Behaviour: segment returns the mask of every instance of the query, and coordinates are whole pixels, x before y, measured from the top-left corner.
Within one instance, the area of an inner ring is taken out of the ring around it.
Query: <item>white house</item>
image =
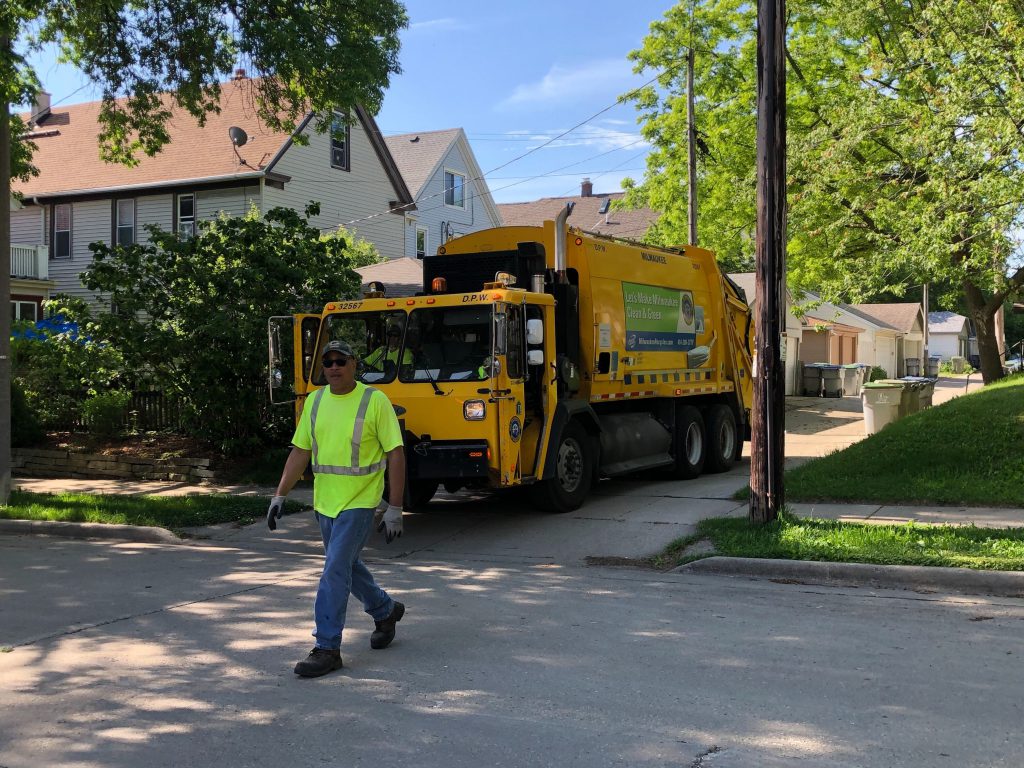
[[[202,222],[224,213],[239,215],[254,208],[262,213],[282,205],[302,212],[310,202],[320,203],[320,214],[311,219],[312,226],[328,231],[342,224],[392,258],[404,253],[404,215],[416,206],[371,115],[358,106],[347,122],[340,115],[324,118],[309,113],[292,132],[271,131],[257,118],[252,103],[252,82],[242,77],[221,86],[220,113],[209,113],[204,127],[164,98],[173,115],[167,125],[171,141],[154,158],[142,155],[134,168],[102,162],[97,145],[99,101],[50,109],[46,94],[30,118],[30,133],[22,137],[37,145],[32,161],[40,170],[39,175],[13,185],[22,206],[11,212],[12,257],[25,248],[44,249],[49,284],[40,296],[51,290],[92,298],[78,277],[91,262],[90,242],[129,243],[146,239],[145,225],[154,224],[189,237]],[[314,128],[329,119],[338,125],[338,132],[317,133]],[[305,144],[294,141],[299,134],[307,138]]]
[[[943,360],[947,361],[954,357],[961,357],[965,359],[972,353],[971,346],[971,341],[973,337],[972,329],[968,318],[950,311],[928,312],[929,336],[929,356],[938,356]]]
[[[797,395],[801,393],[802,383],[802,326],[800,320],[793,311],[793,297],[787,288],[786,295],[786,321],[780,350],[785,357],[786,380],[785,391],[786,395]],[[756,275],[752,272],[731,273],[727,276],[745,292],[747,303],[752,312],[756,312]]]
[[[421,259],[454,237],[502,225],[502,220],[464,131],[457,129],[420,132],[386,137],[386,144],[415,201],[415,209],[406,211],[404,243],[401,255]]]

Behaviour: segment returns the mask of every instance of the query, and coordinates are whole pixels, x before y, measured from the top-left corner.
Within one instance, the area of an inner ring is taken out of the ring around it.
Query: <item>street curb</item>
[[[184,541],[169,530],[157,527],[77,522],[0,519],[0,534],[23,535],[46,535],[77,539],[108,539],[143,543],[180,544]]]
[[[806,583],[947,592],[1004,597],[1024,597],[1024,571],[995,571],[945,567],[862,564],[773,559],[739,558],[716,556],[694,561],[671,570],[675,573],[702,573],[791,580]]]

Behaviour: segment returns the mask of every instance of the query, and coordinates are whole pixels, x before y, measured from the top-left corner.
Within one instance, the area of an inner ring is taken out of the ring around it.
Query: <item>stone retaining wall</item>
[[[91,478],[137,480],[156,480],[198,483],[213,481],[214,474],[209,468],[210,458],[185,458],[151,459],[123,456],[109,456],[57,450],[31,449],[14,449],[12,457],[14,475],[56,478]]]

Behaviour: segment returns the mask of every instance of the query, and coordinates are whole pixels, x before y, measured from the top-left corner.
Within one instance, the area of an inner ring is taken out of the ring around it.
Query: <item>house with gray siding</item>
[[[253,106],[251,81],[241,76],[221,86],[220,113],[209,113],[204,127],[164,98],[173,115],[168,123],[170,142],[154,157],[141,156],[134,167],[105,163],[100,157],[97,142],[99,101],[50,109],[46,93],[32,114],[24,116],[31,129],[23,138],[37,145],[32,161],[40,170],[39,175],[13,185],[19,207],[11,212],[12,257],[30,248],[46,257],[45,294],[58,292],[93,298],[80,282],[80,273],[91,264],[90,242],[131,243],[147,239],[146,225],[152,224],[188,236],[220,214],[239,215],[255,210],[262,214],[279,205],[302,212],[310,202],[320,203],[320,212],[309,223],[326,232],[341,226],[375,245],[381,254],[392,259],[405,253],[405,216],[416,206],[372,116],[357,106],[348,120],[308,114],[291,133],[271,130],[258,119]],[[327,118],[336,122],[337,130],[321,133],[316,130]]]
[[[421,259],[454,237],[502,225],[502,220],[464,131],[457,128],[445,130],[404,134],[387,137],[386,142],[392,156],[415,200],[415,209],[405,212],[404,256]]]

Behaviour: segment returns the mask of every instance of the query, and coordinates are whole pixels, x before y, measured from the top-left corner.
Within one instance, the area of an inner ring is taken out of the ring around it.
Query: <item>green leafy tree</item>
[[[1000,377],[993,315],[1007,299],[1020,295],[1024,280],[1020,249],[1011,236],[1024,220],[1024,29],[1019,2],[1000,0],[982,4],[935,0],[917,3],[883,0],[868,5],[798,1],[788,3],[787,82],[789,221],[788,267],[793,288],[813,288],[832,300],[865,301],[883,295],[900,295],[923,281],[955,286],[978,330],[983,376],[987,382]],[[648,88],[637,100],[645,133],[655,146],[645,180],[629,193],[632,201],[666,209],[663,238],[677,242],[685,224],[685,197],[677,192],[685,175],[685,82],[674,63],[689,44],[697,49],[697,125],[708,148],[699,165],[701,241],[724,253],[727,265],[753,257],[756,94],[755,8],[741,0],[709,0],[692,9],[682,3],[657,23],[634,58],[639,68],[662,67],[666,73],[656,88]],[[952,305],[955,297],[945,292],[943,304]]]
[[[222,0],[147,0],[67,3],[60,0],[5,0],[0,6],[0,91],[3,95],[4,117],[0,123],[0,302],[9,297],[9,218],[10,176],[31,173],[31,145],[17,140],[23,128],[19,121],[6,119],[11,104],[31,103],[39,83],[24,54],[47,45],[56,46],[62,59],[82,70],[101,89],[99,152],[108,161],[132,164],[140,151],[153,156],[170,139],[166,125],[174,105],[201,122],[218,106],[219,85],[239,63],[256,76],[254,107],[264,122],[272,128],[289,130],[306,111],[348,114],[357,102],[376,113],[391,74],[398,72],[399,32],[408,22],[400,0],[309,0],[299,3],[241,3]],[[0,311],[0,504],[6,503],[10,484],[9,315]]]
[[[186,427],[193,435],[211,440],[226,453],[237,454],[261,445],[267,424],[291,416],[281,408],[271,409],[267,393],[267,318],[297,312],[320,312],[327,301],[355,297],[361,281],[350,265],[350,238],[342,236],[323,237],[307,220],[319,213],[319,206],[311,203],[304,218],[291,209],[275,208],[261,218],[255,213],[242,217],[222,217],[202,227],[196,237],[184,239],[155,227],[149,227],[150,242],[128,246],[91,245],[95,262],[82,275],[84,285],[100,294],[112,311],[97,317],[98,329],[122,351],[128,369],[144,373],[163,392],[173,395],[183,405]]]

